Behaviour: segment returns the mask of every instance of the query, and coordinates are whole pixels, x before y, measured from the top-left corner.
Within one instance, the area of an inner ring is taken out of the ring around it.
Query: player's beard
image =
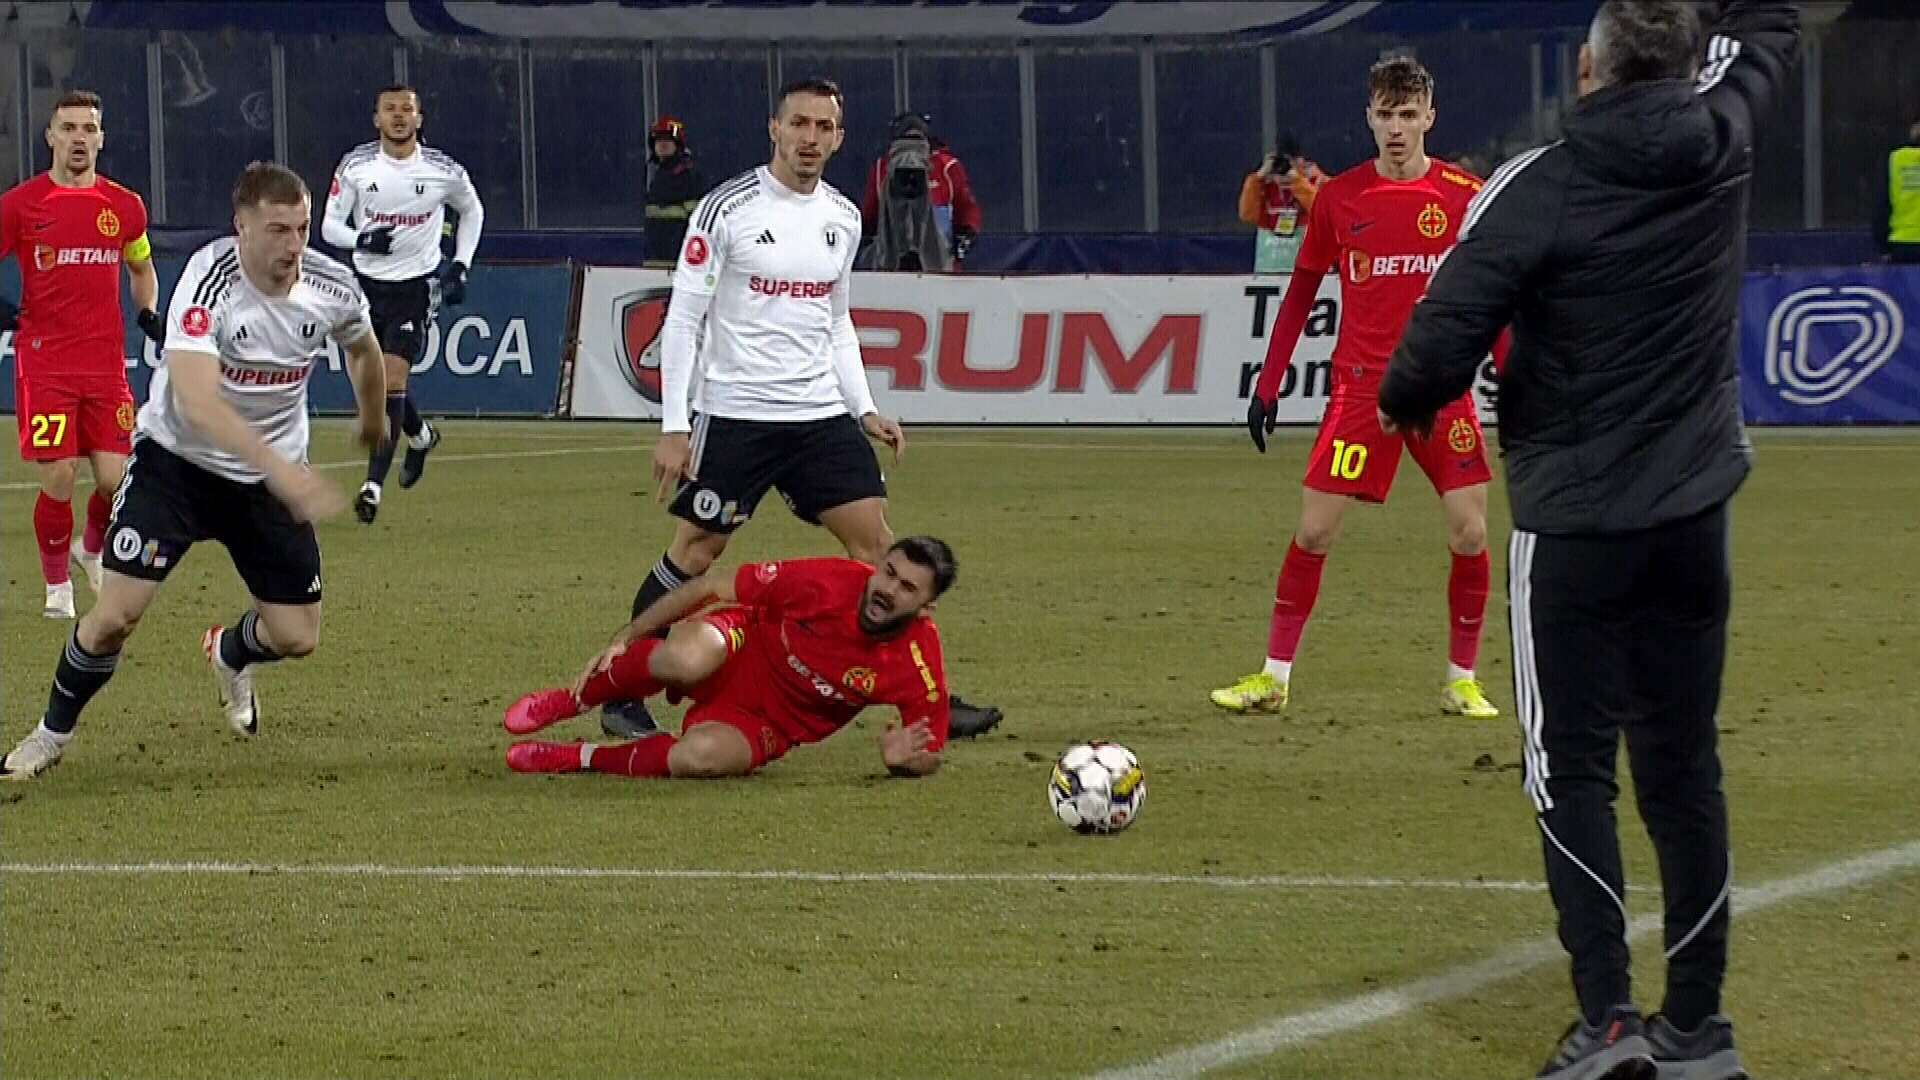
[[[873,601],[876,594],[870,591],[863,595],[857,621],[863,633],[874,638],[884,638],[896,636],[918,613],[900,614],[889,608],[876,619]]]

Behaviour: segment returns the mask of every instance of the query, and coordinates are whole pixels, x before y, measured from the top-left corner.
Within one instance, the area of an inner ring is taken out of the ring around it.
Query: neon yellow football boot
[[[1444,712],[1472,719],[1486,720],[1497,719],[1501,713],[1486,697],[1478,678],[1469,676],[1451,680],[1443,691],[1442,703]]]
[[[1288,700],[1288,684],[1268,673],[1262,672],[1244,677],[1230,686],[1212,691],[1209,698],[1216,706],[1237,713],[1260,712],[1278,713],[1285,710]]]

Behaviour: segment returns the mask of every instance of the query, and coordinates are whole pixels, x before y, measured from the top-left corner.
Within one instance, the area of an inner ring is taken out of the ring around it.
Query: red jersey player
[[[936,599],[952,585],[957,568],[950,547],[933,537],[911,537],[895,542],[877,567],[841,557],[743,565],[730,582],[701,575],[680,586],[640,613],[587,668],[573,687],[538,691],[515,702],[504,718],[508,732],[527,735],[616,698],[643,699],[670,689],[693,700],[680,737],[657,733],[617,745],[529,741],[510,747],[506,762],[519,772],[596,771],[636,777],[717,777],[746,775],[783,756],[794,746],[821,741],[841,729],[869,704],[894,705],[903,722],[880,736],[881,759],[895,775],[924,776],[936,771],[949,729],[950,709],[939,637],[931,616]],[[688,619],[715,601],[732,605]],[[664,640],[653,635],[668,624],[673,629]]]
[[[150,257],[145,206],[138,195],[95,172],[102,141],[100,98],[79,90],[58,99],[44,135],[53,153],[50,169],[0,195],[0,257],[17,256],[23,278],[20,305],[0,299],[0,329],[14,330],[16,408],[21,456],[37,467],[41,489],[33,519],[46,588],[44,615],[72,619],[76,610],[68,567],[78,458],[90,459],[95,481],[79,549],[72,552],[98,592],[102,549],[109,516],[109,494],[119,487],[130,450],[136,410],[127,380],[120,292],[120,265],[126,266],[142,330],[158,343],[164,330],[156,310],[159,284]]]
[[[1386,434],[1377,416],[1376,394],[1390,357],[1430,275],[1453,244],[1469,203],[1482,184],[1475,176],[1426,156],[1423,139],[1434,121],[1432,76],[1412,57],[1392,57],[1372,66],[1367,118],[1378,148],[1377,157],[1325,183],[1311,207],[1307,228],[1249,411],[1249,426],[1260,451],[1275,423],[1278,390],[1324,274],[1339,271],[1345,310],[1332,359],[1331,395],[1307,469],[1300,521],[1279,575],[1265,668],[1211,694],[1214,704],[1233,711],[1280,711],[1287,704],[1292,663],[1319,589],[1323,566],[1352,501],[1385,502],[1404,448],[1439,492],[1448,527],[1452,566],[1448,589],[1450,661],[1442,705],[1450,712],[1481,718],[1497,717],[1474,673],[1489,583],[1485,517],[1490,473],[1471,396],[1444,409],[1426,436]]]

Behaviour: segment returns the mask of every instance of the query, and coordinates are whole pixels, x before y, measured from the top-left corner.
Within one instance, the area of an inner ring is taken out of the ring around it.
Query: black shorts
[[[710,532],[730,533],[746,522],[769,489],[778,489],[795,516],[817,526],[820,513],[860,500],[886,496],[885,484],[876,456],[857,420],[845,415],[806,421],[757,421],[696,415],[693,426],[691,463],[695,479],[682,485],[673,502],[672,513]]]
[[[183,459],[150,438],[136,439],[124,482],[115,493],[102,566],[144,581],[163,582],[195,543],[213,539],[226,548],[236,570],[257,601],[296,606],[317,603],[321,600],[321,555],[313,525],[297,522],[264,483],[244,483],[220,476]]]
[[[401,357],[410,365],[418,362],[426,345],[430,326],[438,310],[439,282],[437,276],[431,275],[398,281],[384,281],[358,275],[359,282],[369,301],[371,323],[384,353]]]

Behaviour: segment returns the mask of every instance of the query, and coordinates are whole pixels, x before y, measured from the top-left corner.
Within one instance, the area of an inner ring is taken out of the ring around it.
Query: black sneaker
[[[1003,712],[998,707],[969,705],[953,694],[949,696],[950,713],[949,738],[973,738],[988,733],[1003,720]]]
[[[1660,1080],[1744,1080],[1747,1076],[1734,1044],[1731,1021],[1723,1015],[1710,1016],[1693,1032],[1682,1032],[1662,1015],[1657,1015],[1647,1022],[1646,1037],[1652,1051]]]
[[[1563,1037],[1553,1056],[1536,1076],[1553,1080],[1656,1080],[1656,1070],[1642,1017],[1632,1005],[1613,1006],[1597,1026],[1589,1026],[1583,1019],[1574,1021]]]
[[[637,701],[609,702],[602,707],[601,720],[602,729],[608,736],[624,740],[630,740],[661,733],[645,702]]]
[[[380,487],[370,481],[363,485],[354,500],[355,515],[362,524],[372,524],[377,515],[381,499]]]
[[[438,428],[430,425],[427,427],[428,437],[427,446],[418,448],[408,444],[399,473],[398,482],[403,489],[411,488],[420,478],[424,470],[427,455],[438,446],[441,438]]]

